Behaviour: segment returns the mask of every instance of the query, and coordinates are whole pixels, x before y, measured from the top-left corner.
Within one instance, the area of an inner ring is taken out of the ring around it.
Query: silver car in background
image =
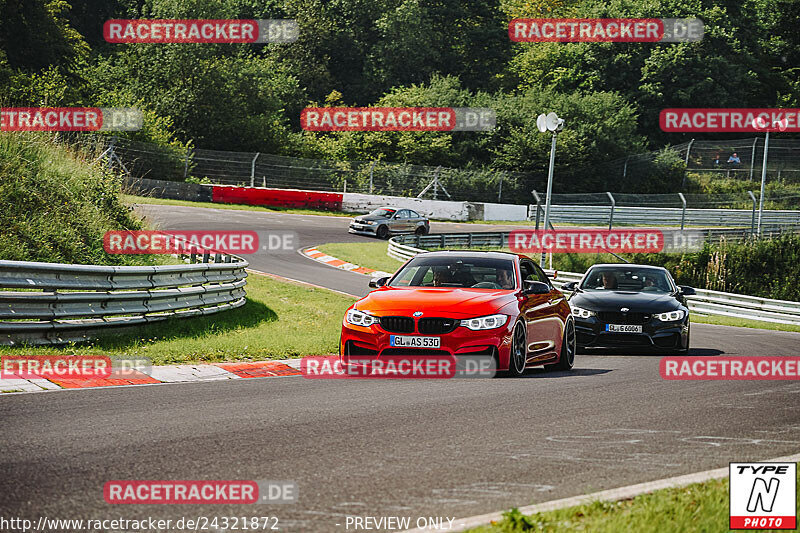
[[[428,218],[411,209],[388,207],[381,207],[365,215],[358,216],[353,219],[349,227],[349,233],[375,236],[384,240],[392,235],[410,233],[424,235],[430,231],[430,223]]]

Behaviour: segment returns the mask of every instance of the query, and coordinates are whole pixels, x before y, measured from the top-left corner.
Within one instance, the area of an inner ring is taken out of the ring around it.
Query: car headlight
[[[362,223],[369,225],[374,225],[376,222],[372,220],[366,220]]]
[[[659,320],[665,322],[682,320],[685,316],[685,310],[677,310],[675,311],[666,312],[658,314],[655,314],[654,317]]]
[[[575,306],[576,307],[572,307],[572,313],[574,317],[580,318],[587,319],[593,316],[596,316],[596,312],[579,307]]]
[[[346,321],[351,324],[366,327],[368,327],[374,324],[377,324],[380,320],[379,318],[364,312],[360,311],[356,309],[349,309],[346,314]]]
[[[505,325],[508,320],[508,316],[503,314],[495,314],[486,316],[473,318],[464,320],[461,321],[460,325],[474,331],[479,330],[493,329]]]

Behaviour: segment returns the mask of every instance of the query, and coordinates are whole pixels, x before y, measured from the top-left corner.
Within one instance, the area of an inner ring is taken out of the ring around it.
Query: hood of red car
[[[422,316],[437,317],[468,318],[496,313],[503,307],[517,298],[511,290],[487,290],[448,288],[402,288],[390,287],[376,290],[355,304],[355,308],[378,316],[397,315],[409,316],[418,311],[423,312]]]

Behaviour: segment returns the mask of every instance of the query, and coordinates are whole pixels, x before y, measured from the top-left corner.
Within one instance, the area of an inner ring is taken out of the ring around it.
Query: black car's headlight
[[[596,312],[579,307],[573,305],[572,310],[573,316],[580,318],[587,319],[593,316],[596,316]]]
[[[460,325],[474,331],[498,328],[506,324],[509,316],[502,314],[496,314],[492,315],[484,316],[469,319],[461,320]]]
[[[380,318],[367,313],[354,309],[349,309],[346,314],[346,321],[351,324],[366,327],[379,323]]]
[[[656,314],[653,317],[663,322],[669,322],[682,320],[686,314],[684,310],[677,310]]]

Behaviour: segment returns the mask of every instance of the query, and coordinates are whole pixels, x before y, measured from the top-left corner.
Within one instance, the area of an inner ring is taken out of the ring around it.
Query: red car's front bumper
[[[474,331],[460,325],[453,332],[437,335],[420,334],[415,326],[414,333],[391,333],[386,331],[378,324],[367,327],[353,325],[343,320],[340,344],[340,356],[344,364],[350,364],[350,359],[362,360],[390,355],[424,355],[475,356],[498,355],[498,370],[508,370],[513,322],[509,321],[502,327],[489,330]],[[395,348],[390,345],[390,335],[436,336],[440,338],[440,347],[436,349]]]

